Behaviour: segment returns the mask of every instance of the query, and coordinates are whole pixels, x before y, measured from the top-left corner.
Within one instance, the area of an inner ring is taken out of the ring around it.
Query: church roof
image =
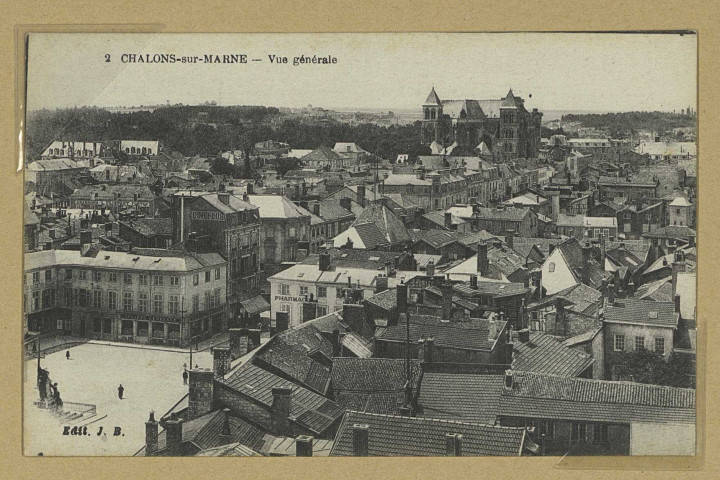
[[[429,106],[432,105],[441,105],[441,102],[434,88],[435,87],[433,87],[424,104]]]

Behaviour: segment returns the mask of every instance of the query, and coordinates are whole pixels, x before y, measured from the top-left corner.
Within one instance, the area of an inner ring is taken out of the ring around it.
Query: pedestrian
[[[188,374],[187,370],[184,370],[183,373],[183,384],[186,385],[187,385],[188,381]]]
[[[121,383],[118,388],[118,395],[120,400],[124,399],[123,398],[124,390],[124,388]]]
[[[66,352],[66,360],[69,360],[70,358],[70,354],[69,350],[67,351]]]
[[[199,368],[198,364],[195,364],[195,369],[199,369]]]

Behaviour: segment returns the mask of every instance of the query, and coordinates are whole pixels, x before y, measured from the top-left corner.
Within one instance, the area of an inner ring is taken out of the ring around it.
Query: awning
[[[241,302],[240,302],[245,311],[250,315],[254,315],[266,311],[270,311],[270,305],[261,295],[257,295]]]

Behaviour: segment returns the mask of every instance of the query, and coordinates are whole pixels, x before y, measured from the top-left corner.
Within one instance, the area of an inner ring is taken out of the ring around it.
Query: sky
[[[29,41],[28,90],[27,110],[81,106],[133,106],[171,103],[196,104],[215,99],[220,105],[259,105],[285,107],[321,106],[326,108],[419,109],[433,85],[441,99],[478,99],[503,98],[509,89],[525,98],[526,107],[544,110],[578,110],[611,111],[651,110],[676,111],[696,104],[697,48],[696,35],[662,34],[508,33],[336,34],[66,34],[32,34]],[[246,54],[248,64],[123,63],[123,54],[192,56]],[[300,56],[337,57],[337,64],[303,64],[293,67],[293,59]],[[271,64],[269,55],[288,56],[288,64]]]

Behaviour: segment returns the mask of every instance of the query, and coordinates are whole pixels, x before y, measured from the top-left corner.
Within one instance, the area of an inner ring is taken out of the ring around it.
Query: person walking
[[[188,381],[188,374],[187,370],[184,370],[183,373],[183,384],[186,385],[187,385]]]
[[[121,383],[118,388],[118,396],[121,401],[123,399],[124,389],[124,388]]]
[[[70,358],[70,354],[69,350],[67,351],[66,352],[66,360],[69,360]]]

